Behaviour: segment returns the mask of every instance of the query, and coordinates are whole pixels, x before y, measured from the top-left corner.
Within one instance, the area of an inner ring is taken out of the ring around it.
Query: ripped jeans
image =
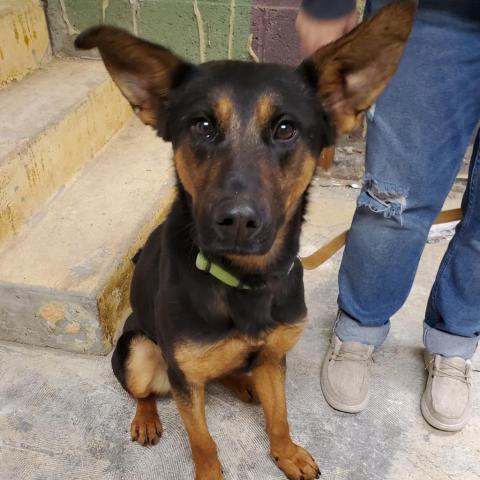
[[[400,309],[409,294],[430,227],[439,212],[461,166],[463,157],[480,119],[480,23],[470,23],[419,15],[397,73],[368,115],[368,126],[365,181],[358,203],[339,273],[339,314],[335,329],[337,336],[343,341],[353,341],[379,346],[384,342],[389,330],[391,316]],[[479,136],[478,131],[471,159],[468,183],[462,204],[464,218],[459,224],[441,264],[428,303],[424,320],[424,344],[430,352],[448,356],[473,357],[480,334],[480,165]]]

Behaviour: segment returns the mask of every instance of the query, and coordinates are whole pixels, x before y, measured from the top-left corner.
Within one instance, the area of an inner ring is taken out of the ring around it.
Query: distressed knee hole
[[[373,122],[374,120],[376,106],[375,102],[367,111],[367,117],[368,121]]]
[[[391,218],[395,217],[402,221],[402,214],[406,207],[408,193],[408,189],[392,183],[382,181],[375,179],[372,175],[367,173],[365,176],[362,191],[357,200],[357,205],[359,208],[363,207],[367,208],[373,212],[381,214],[386,218]]]

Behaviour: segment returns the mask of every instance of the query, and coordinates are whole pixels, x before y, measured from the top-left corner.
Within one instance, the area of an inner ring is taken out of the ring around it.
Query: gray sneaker
[[[471,361],[458,357],[449,358],[432,354],[425,350],[424,359],[429,374],[426,388],[421,400],[421,411],[426,421],[435,428],[446,431],[460,431],[468,421],[470,415],[472,395],[471,389],[472,381],[472,368]]]
[[[321,375],[321,386],[323,394],[326,400],[334,409],[349,413],[357,413],[363,410],[368,405],[370,368],[374,346],[353,342],[342,342],[334,333],[322,366]]]

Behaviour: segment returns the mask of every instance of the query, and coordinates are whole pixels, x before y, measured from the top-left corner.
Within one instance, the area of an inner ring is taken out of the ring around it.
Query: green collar
[[[208,273],[223,283],[231,287],[247,290],[251,290],[252,287],[242,282],[236,277],[222,267],[218,264],[207,259],[203,253],[204,252],[199,251],[196,258],[196,266],[198,270],[207,272]],[[290,274],[290,273],[294,266],[296,260],[294,260],[291,265],[286,275]]]
[[[206,258],[203,252],[199,251],[196,258],[196,266],[199,270],[207,272],[214,277],[225,284],[232,287],[241,289],[250,290],[251,287],[243,283],[236,277],[227,271],[215,262],[211,262],[210,260]]]

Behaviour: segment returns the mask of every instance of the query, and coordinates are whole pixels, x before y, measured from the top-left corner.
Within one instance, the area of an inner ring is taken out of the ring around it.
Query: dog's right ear
[[[143,122],[155,128],[162,137],[168,140],[168,133],[166,129],[166,111],[171,91],[187,79],[197,67],[181,59],[165,48],[146,41],[132,35],[124,30],[109,26],[97,26],[83,32],[75,39],[75,46],[80,49],[98,48],[105,65],[113,80],[127,99],[138,116]]]

